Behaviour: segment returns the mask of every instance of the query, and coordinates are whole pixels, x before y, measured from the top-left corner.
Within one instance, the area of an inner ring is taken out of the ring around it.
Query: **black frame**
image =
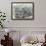
[[[11,19],[14,20],[34,20],[34,2],[11,2]],[[33,5],[32,11],[33,13],[33,18],[31,19],[13,19],[13,11],[12,13],[13,9],[12,5],[14,4],[17,4],[18,3],[32,3]]]

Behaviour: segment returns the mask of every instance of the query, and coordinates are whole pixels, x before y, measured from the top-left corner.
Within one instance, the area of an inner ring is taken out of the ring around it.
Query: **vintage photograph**
[[[12,19],[19,20],[33,20],[34,18],[34,3],[32,2],[12,2],[11,5],[11,11]]]

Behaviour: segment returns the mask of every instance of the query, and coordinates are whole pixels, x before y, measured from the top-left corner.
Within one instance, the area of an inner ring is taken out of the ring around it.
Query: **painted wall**
[[[4,12],[6,12],[7,20],[5,23],[5,26],[8,27],[46,27],[46,7],[45,3],[46,5],[46,0],[0,0],[0,10]],[[35,17],[34,18],[36,19],[32,20],[11,20],[11,2],[34,2],[34,15]]]

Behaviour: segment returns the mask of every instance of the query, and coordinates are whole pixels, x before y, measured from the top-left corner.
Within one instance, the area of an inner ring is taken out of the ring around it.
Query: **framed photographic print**
[[[32,2],[12,2],[11,5],[11,19],[16,20],[33,20],[34,18],[34,3]]]

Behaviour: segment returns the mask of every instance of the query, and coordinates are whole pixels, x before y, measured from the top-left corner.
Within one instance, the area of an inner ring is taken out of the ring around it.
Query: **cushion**
[[[31,43],[38,40],[37,39],[35,36],[32,36],[24,35],[20,40],[21,43],[26,43],[30,42]]]

